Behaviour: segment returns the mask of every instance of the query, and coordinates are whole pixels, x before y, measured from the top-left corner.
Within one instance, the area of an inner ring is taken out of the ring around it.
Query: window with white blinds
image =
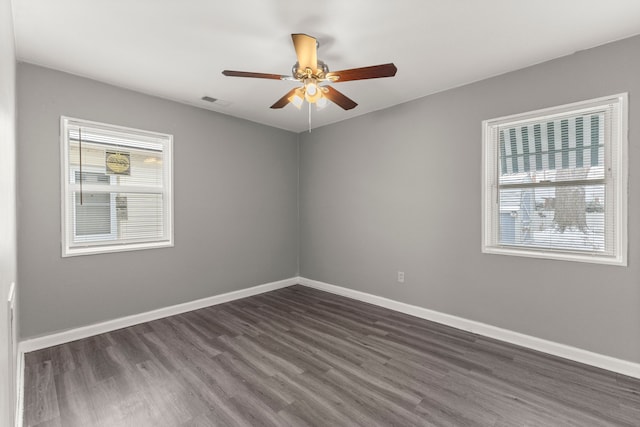
[[[622,265],[626,265],[627,230],[627,94],[617,95],[483,122],[483,252]]]
[[[62,200],[62,256],[69,256],[173,246],[172,147],[172,136],[169,135],[65,117],[61,117]]]

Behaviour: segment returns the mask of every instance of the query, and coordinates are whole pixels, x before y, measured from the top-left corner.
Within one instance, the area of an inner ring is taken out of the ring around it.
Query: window
[[[622,94],[533,112],[483,121],[483,219],[482,248],[485,253],[501,254],[622,265],[627,265],[627,94]]]
[[[172,157],[172,135],[138,130],[77,119],[61,117],[62,172],[62,256],[69,256],[173,246]]]

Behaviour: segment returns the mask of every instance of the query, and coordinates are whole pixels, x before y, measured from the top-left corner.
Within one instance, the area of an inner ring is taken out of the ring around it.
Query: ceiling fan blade
[[[221,73],[226,76],[243,77],[257,78],[270,79],[281,80],[289,78],[289,76],[287,76],[276,74],[261,73],[251,72],[237,71],[229,70],[225,70]]]
[[[317,43],[316,39],[305,34],[291,34],[298,61],[299,69],[303,71],[309,67],[314,73],[317,68]]]
[[[333,83],[357,80],[369,79],[395,76],[397,69],[393,63],[357,68],[331,72],[327,73],[327,78],[335,77],[339,78]]]
[[[325,97],[339,106],[345,110],[349,110],[355,108],[358,104],[354,101],[338,91],[329,86],[323,86],[328,90],[323,92],[324,97]]]
[[[289,99],[296,91],[299,88],[294,88],[288,92],[281,98],[274,103],[270,108],[275,109],[279,109],[284,107],[285,106],[290,102]]]

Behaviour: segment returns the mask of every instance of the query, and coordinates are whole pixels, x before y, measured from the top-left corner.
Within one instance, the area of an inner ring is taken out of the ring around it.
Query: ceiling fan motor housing
[[[292,68],[292,75],[295,79],[300,80],[310,77],[314,77],[321,80],[326,78],[326,74],[329,73],[329,68],[327,64],[323,61],[317,60],[317,70],[312,70],[309,68],[302,70],[298,62],[295,63]]]

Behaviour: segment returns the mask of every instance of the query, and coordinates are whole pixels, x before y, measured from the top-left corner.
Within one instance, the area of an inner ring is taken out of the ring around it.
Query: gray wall
[[[301,134],[300,184],[301,276],[358,290],[634,362],[640,362],[640,228],[638,222],[640,195],[640,112],[635,101],[640,92],[640,37],[634,37],[387,109]],[[627,91],[630,97],[629,267],[620,267],[481,254],[481,120]],[[396,283],[396,271],[406,271],[406,284]]]
[[[16,142],[16,131],[15,127],[16,113],[15,52],[11,4],[11,0],[0,0],[0,165],[0,425],[13,425],[14,393],[16,386],[14,371],[14,361],[16,360],[15,345],[9,345],[10,325],[8,318],[7,298],[11,284],[16,281],[16,217],[15,213],[16,199],[16,162],[15,158]]]
[[[18,189],[19,199],[18,276],[20,280],[22,336],[26,338],[154,309],[296,275],[298,266],[303,277],[344,286],[619,358],[640,363],[640,269],[637,261],[640,239],[637,217],[639,199],[638,184],[640,121],[633,99],[640,90],[640,37],[635,37],[425,98],[298,135],[27,64],[18,67]],[[485,119],[622,92],[630,92],[630,131],[629,268],[480,254],[480,122]],[[76,117],[174,134],[176,248],[65,258],[60,257],[59,115]],[[406,284],[396,283],[396,271],[406,271]],[[299,230],[297,219],[298,199],[300,206]]]
[[[296,134],[134,92],[29,64],[18,64],[18,227],[18,274],[21,284],[21,337],[27,338],[116,318],[296,276],[298,249],[297,216],[298,148]],[[59,123],[61,115],[174,134],[175,247],[171,248],[62,258],[60,246],[60,160]]]

